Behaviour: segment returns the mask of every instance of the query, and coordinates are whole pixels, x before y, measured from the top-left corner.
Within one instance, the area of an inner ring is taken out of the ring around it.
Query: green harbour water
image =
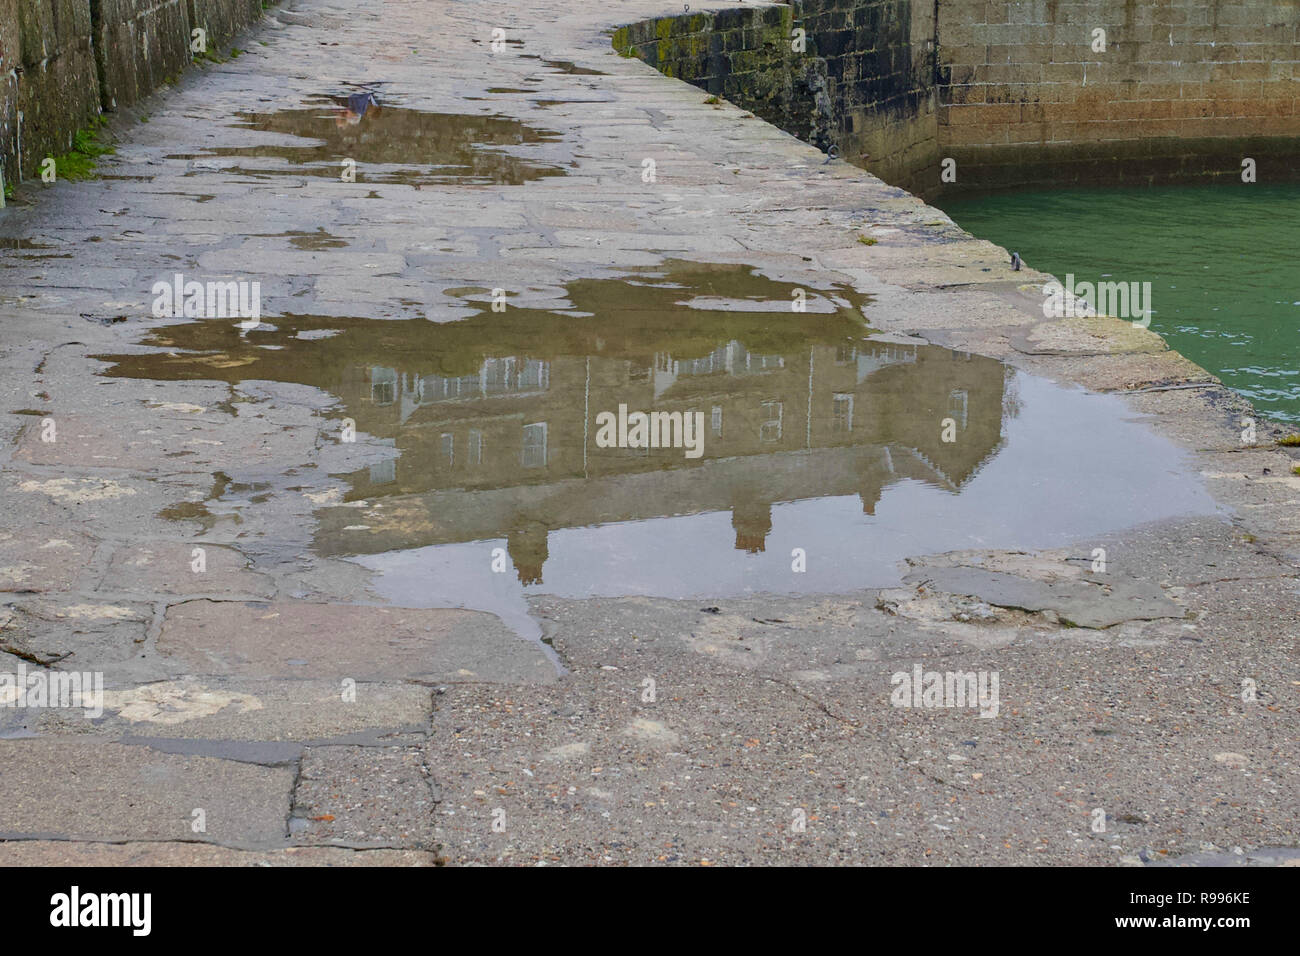
[[[1173,348],[1221,378],[1226,385],[1249,398],[1263,415],[1283,421],[1300,421],[1300,185],[1238,184],[1026,191],[936,202],[966,231],[1019,253],[1028,265],[1064,280],[1071,272],[1077,281],[1151,282],[1152,327]]]

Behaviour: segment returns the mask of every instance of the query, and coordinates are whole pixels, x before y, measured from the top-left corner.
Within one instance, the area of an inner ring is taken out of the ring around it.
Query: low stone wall
[[[192,62],[191,41],[195,27],[205,30],[208,51],[224,46],[261,15],[261,0],[0,0],[0,163],[6,183],[34,175],[44,157],[68,152],[76,132],[89,124],[103,110],[114,110],[134,103],[174,77]]]
[[[1300,4],[1292,0],[791,0],[781,3],[671,16],[635,23],[615,32],[614,47],[741,106],[821,149],[837,146],[842,157],[924,197],[956,190],[984,190],[1023,185],[1106,184],[1237,179],[1243,158],[1255,159],[1260,182],[1300,177]],[[941,179],[941,160],[950,160],[950,180]],[[798,28],[804,31],[804,50],[796,49]]]
[[[0,139],[6,183],[19,175],[19,156],[23,173],[32,174],[44,156],[67,151],[75,131],[87,125],[100,111],[95,56],[91,38],[91,17],[89,0],[0,0],[0,68],[4,75],[4,88],[0,96]]]
[[[186,0],[191,29],[199,26],[206,30],[210,49],[215,45],[223,46],[261,17],[263,7],[262,0]]]

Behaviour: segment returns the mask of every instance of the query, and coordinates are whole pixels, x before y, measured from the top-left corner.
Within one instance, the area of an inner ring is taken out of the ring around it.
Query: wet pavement
[[[169,154],[166,159],[190,161],[192,171],[219,169],[225,173],[251,177],[273,175],[339,177],[348,161],[362,167],[367,181],[421,185],[442,183],[515,185],[544,176],[565,174],[563,168],[533,161],[499,147],[554,142],[559,136],[508,117],[439,113],[380,104],[378,91],[323,97],[315,105],[266,113],[240,112],[225,139],[240,141],[243,129],[266,135],[246,137],[259,142],[244,145],[216,145],[196,154]],[[217,162],[208,157],[227,157],[244,160],[271,159],[277,163]]]
[[[1177,447],[1145,427],[1118,401],[1063,387],[980,356],[872,332],[870,302],[843,287],[816,291],[796,323],[781,315],[797,286],[772,280],[743,265],[718,267],[678,261],[618,278],[570,282],[566,310],[491,309],[488,289],[449,290],[478,311],[447,323],[280,315],[249,330],[224,320],[157,327],[141,340],[157,351],[99,358],[113,363],[100,374],[165,381],[265,381],[312,386],[335,401],[330,415],[391,446],[391,456],[344,476],[341,495],[317,509],[313,553],[351,559],[378,573],[371,587],[388,602],[407,607],[465,607],[492,612],[528,637],[541,636],[526,603],[533,594],[723,598],[756,593],[835,593],[899,585],[908,555],[981,547],[1012,549],[1056,546],[1146,521],[1217,511]],[[679,448],[603,448],[593,416],[622,405],[672,416],[703,416],[698,458]],[[207,529],[242,521],[296,479],[286,476],[256,485],[222,481],[201,505]],[[953,415],[953,442],[944,442],[942,422]],[[796,548],[816,556],[795,571]]]
[[[106,709],[1,708],[0,840],[6,861],[255,862],[508,862],[1133,863],[1234,858],[1283,862],[1296,840],[1296,781],[1299,457],[1266,421],[1243,443],[1248,407],[1149,333],[1110,319],[1044,321],[1036,274],[1011,272],[1005,251],[962,234],[942,213],[610,49],[603,30],[665,8],[640,0],[606,12],[557,4],[379,5],[357,17],[327,2],[297,2],[259,27],[239,60],[198,69],[118,123],[119,148],[96,181],[24,186],[0,220],[1,463],[0,644],[4,667],[102,672]],[[999,674],[998,713],[898,705],[893,687],[915,668]],[[210,314],[211,297],[184,294],[189,282],[260,284],[257,314]],[[665,440],[637,446],[636,412]],[[513,41],[490,51],[496,26]]]

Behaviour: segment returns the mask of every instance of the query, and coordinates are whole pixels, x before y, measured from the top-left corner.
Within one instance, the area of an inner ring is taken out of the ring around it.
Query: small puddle
[[[562,166],[510,152],[560,141],[560,134],[531,126],[508,116],[438,113],[381,104],[373,94],[363,93],[323,98],[309,106],[266,113],[239,112],[233,128],[274,135],[246,145],[221,146],[190,154],[172,154],[167,158],[193,161],[200,168],[212,167],[250,175],[302,175],[338,177],[345,158],[357,162],[357,179],[368,182],[409,184],[516,185],[543,177],[564,175]],[[219,164],[216,157],[283,161],[254,164]]]
[[[28,260],[43,259],[65,259],[74,257],[71,252],[56,252],[59,246],[22,237],[0,237],[0,251],[11,251],[17,254],[9,258]]]
[[[604,71],[579,66],[570,61],[541,59],[542,63],[554,72],[570,75],[587,75],[592,76],[608,74]]]
[[[844,285],[808,291],[806,313],[790,310],[797,285],[763,277],[747,267],[675,262],[620,278],[572,281],[563,311],[513,307],[496,314],[481,289],[447,289],[480,311],[465,320],[443,323],[285,315],[241,335],[235,322],[208,321],[157,328],[143,342],[168,351],[109,357],[108,375],[170,380],[277,381],[315,386],[335,397],[359,433],[392,443],[393,457],[346,476],[348,503],[318,508],[314,549],[377,570],[375,590],[394,604],[418,607],[459,606],[492,611],[528,637],[541,635],[525,604],[528,595],[723,598],[753,593],[836,593],[898,585],[904,557],[969,548],[1046,548],[1178,515],[1215,513],[1216,507],[1178,449],[1135,419],[1119,399],[1056,385],[979,356],[874,335],[861,318],[871,303]],[[603,447],[600,415],[620,416],[620,410],[700,416],[700,449]],[[801,549],[807,571],[791,570]]]
[[[288,238],[290,245],[297,249],[307,251],[319,251],[327,249],[347,247],[348,241],[327,232],[321,227],[314,232],[292,231],[275,235],[274,238]]]
[[[23,237],[0,237],[0,249],[9,250],[45,250],[55,248],[53,244],[45,243],[27,238]]]

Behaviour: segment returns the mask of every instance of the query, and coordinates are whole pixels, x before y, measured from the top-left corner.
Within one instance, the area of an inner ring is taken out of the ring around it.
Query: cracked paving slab
[[[1127,621],[1183,617],[1184,611],[1156,587],[1131,580],[1094,578],[1084,580],[1036,581],[1005,572],[958,566],[926,568],[911,571],[903,580],[921,589],[971,596],[996,607],[1036,612],[1049,612],[1066,627],[1106,628]]]
[[[157,642],[161,660],[174,671],[198,675],[293,678],[350,678],[356,680],[406,679],[429,681],[521,680],[553,681],[557,673],[537,642],[524,641],[506,628],[496,615],[451,609],[420,609],[279,601],[266,603],[191,601],[169,607]]]
[[[289,768],[270,768],[223,760],[158,753],[142,747],[80,739],[44,738],[0,741],[0,751],[6,770],[0,777],[0,838],[53,838],[115,842],[149,840],[194,840],[247,848],[284,845],[294,773]]]
[[[113,738],[130,737],[196,739],[219,741],[318,741],[362,735],[421,734],[427,729],[431,712],[429,688],[413,684],[360,682],[190,677],[104,691],[104,717],[93,721],[84,720],[78,712],[53,709],[39,711],[27,729],[43,735],[89,735]]]

